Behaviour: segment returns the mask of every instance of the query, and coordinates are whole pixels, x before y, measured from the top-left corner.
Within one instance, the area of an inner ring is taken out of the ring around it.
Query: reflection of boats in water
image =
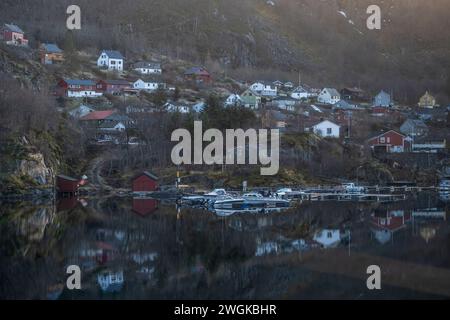
[[[245,199],[241,198],[235,198],[230,196],[226,196],[216,200],[214,203],[214,208],[217,209],[232,209],[241,210],[247,208],[247,206],[245,202]]]
[[[236,198],[229,196],[216,200],[214,204],[214,209],[233,209],[237,210],[256,209],[284,208],[290,208],[290,202],[286,200],[276,198],[264,197],[257,193],[249,193],[243,195],[242,198]]]
[[[288,208],[290,207],[290,203],[289,201],[277,198],[269,197],[263,197],[261,194],[257,193],[249,193],[243,195],[243,198],[247,204],[253,207],[262,208]]]
[[[248,208],[246,209],[240,209],[242,210],[234,209],[215,209],[214,212],[217,216],[221,216],[224,217],[233,215],[238,214],[258,214],[275,213],[279,213],[283,211],[285,209],[281,208]]]
[[[450,177],[445,177],[441,179],[439,186],[439,197],[441,201],[446,202],[450,202]]]
[[[439,189],[441,192],[445,192],[450,193],[450,177],[446,177],[441,180],[439,185]]]

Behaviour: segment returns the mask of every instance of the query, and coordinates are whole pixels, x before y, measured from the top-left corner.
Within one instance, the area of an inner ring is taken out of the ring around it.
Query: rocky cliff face
[[[38,195],[43,196],[46,194],[50,195],[55,183],[55,175],[59,161],[56,159],[48,159],[31,144],[26,137],[21,137],[19,140],[9,144],[2,150],[3,154],[2,173],[1,179],[0,196],[12,197],[21,195],[24,196],[31,196]]]
[[[26,176],[32,179],[32,182],[39,186],[44,186],[53,185],[54,181],[54,172],[53,168],[48,167],[44,160],[44,156],[40,153],[29,153],[26,160],[20,160],[15,175]]]

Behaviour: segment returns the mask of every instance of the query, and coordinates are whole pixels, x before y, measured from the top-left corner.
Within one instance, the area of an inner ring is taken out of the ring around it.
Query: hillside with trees
[[[450,4],[445,0],[422,1],[418,0],[375,1],[363,0],[283,0],[273,1],[274,6],[264,0],[189,0],[132,0],[117,1],[109,0],[88,1],[81,0],[76,3],[82,8],[82,29],[69,36],[65,27],[67,5],[73,4],[66,0],[61,1],[41,0],[37,1],[17,0],[5,0],[0,3],[0,21],[13,20],[28,31],[32,45],[36,46],[39,41],[56,41],[68,49],[72,46],[78,49],[97,51],[101,48],[120,49],[125,55],[142,57],[152,53],[217,67],[233,75],[257,79],[277,76],[296,82],[300,71],[303,80],[312,84],[321,83],[357,85],[376,91],[383,88],[392,88],[397,98],[403,102],[416,102],[418,97],[426,89],[440,93],[444,99],[450,94],[449,69],[450,34],[441,31],[449,29]],[[366,28],[367,7],[375,2],[382,8],[382,30],[371,31]]]

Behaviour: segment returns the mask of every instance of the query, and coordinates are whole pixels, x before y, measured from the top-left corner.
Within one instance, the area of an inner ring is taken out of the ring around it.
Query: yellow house
[[[420,99],[418,104],[420,108],[434,108],[436,105],[436,99],[427,91]]]

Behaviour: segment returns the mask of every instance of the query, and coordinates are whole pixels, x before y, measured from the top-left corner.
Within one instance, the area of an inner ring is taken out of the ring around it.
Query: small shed
[[[56,187],[59,193],[70,193],[74,194],[77,193],[80,185],[80,180],[78,179],[63,175],[58,175],[56,181]]]
[[[134,178],[132,184],[132,191],[135,192],[152,192],[157,190],[158,186],[158,182],[159,178],[155,175],[147,171],[145,171]]]

